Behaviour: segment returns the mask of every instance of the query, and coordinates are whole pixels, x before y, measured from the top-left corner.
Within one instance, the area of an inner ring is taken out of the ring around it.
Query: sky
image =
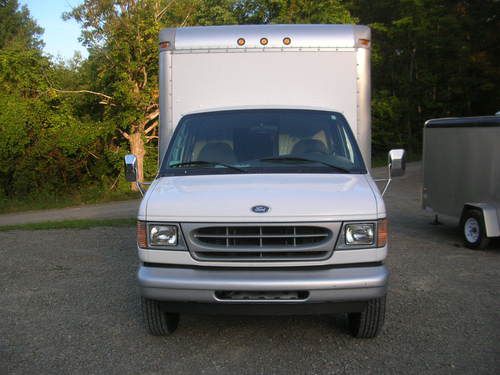
[[[60,56],[65,60],[73,57],[75,51],[80,51],[83,57],[87,57],[87,50],[77,41],[80,34],[80,26],[73,20],[63,21],[62,16],[63,12],[69,11],[75,6],[80,4],[83,0],[19,0],[20,6],[27,5],[32,18],[45,30],[42,36],[45,46],[44,51],[56,57]]]

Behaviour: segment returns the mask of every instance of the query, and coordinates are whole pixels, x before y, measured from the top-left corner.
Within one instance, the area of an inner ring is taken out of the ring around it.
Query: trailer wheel
[[[373,338],[377,336],[383,326],[385,318],[386,297],[384,295],[383,297],[375,299],[369,301],[364,311],[360,313],[349,313],[348,318],[349,328],[352,335],[357,338]]]
[[[171,313],[167,313],[161,310],[159,301],[149,299],[142,297],[141,301],[143,316],[146,328],[149,333],[155,336],[164,336],[173,333],[177,328],[179,320],[179,314]]]
[[[462,217],[461,223],[463,239],[466,247],[473,249],[485,249],[489,245],[490,239],[486,237],[486,233],[483,215],[479,209],[474,209],[470,208],[466,209]]]

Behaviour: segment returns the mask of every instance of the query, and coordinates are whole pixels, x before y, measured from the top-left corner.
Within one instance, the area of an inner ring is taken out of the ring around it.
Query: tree
[[[7,186],[12,186],[13,176],[16,170],[16,163],[23,154],[24,149],[29,142],[28,129],[23,123],[30,115],[30,105],[36,104],[39,92],[38,88],[43,81],[41,72],[46,63],[41,54],[40,48],[41,44],[40,37],[42,30],[30,17],[26,7],[20,9],[17,0],[0,0],[0,137],[0,196],[4,195]]]
[[[28,49],[39,49],[44,45],[40,38],[43,32],[43,29],[37,25],[35,21],[30,17],[29,12],[25,5],[20,10],[18,0],[0,0],[0,49],[16,44]]]
[[[19,9],[16,1],[5,1],[0,4],[1,39],[0,58],[0,201],[5,196],[16,196],[38,195],[42,192],[53,192],[58,195],[66,190],[70,192],[72,184],[93,181],[100,162],[91,155],[98,155],[102,150],[106,132],[98,118],[89,116],[92,108],[86,105],[82,107],[81,100],[59,95],[52,87],[65,88],[76,84],[84,77],[81,70],[75,64],[71,68],[53,62],[41,52],[42,42],[40,38],[41,30],[30,17],[26,7]],[[104,168],[106,173],[110,171]]]
[[[500,50],[497,40],[499,26],[500,2],[493,0],[474,1],[458,0],[408,0],[396,2],[389,0],[350,0],[348,4],[350,11],[358,16],[361,23],[370,24],[373,32],[373,117],[374,152],[383,153],[392,145],[404,146],[414,155],[420,155],[422,127],[425,120],[436,117],[483,115],[492,114],[498,111],[500,74],[499,62]]]
[[[81,5],[64,15],[66,19],[73,18],[82,24],[82,43],[89,48],[89,64],[95,73],[96,79],[89,87],[88,91],[99,97],[100,102],[105,105],[104,118],[127,140],[131,152],[137,156],[138,164],[138,180],[142,182],[144,174],[144,160],[146,153],[146,144],[157,139],[156,131],[158,124],[158,35],[161,27],[195,24],[209,24],[235,22],[235,18],[230,14],[231,1],[187,1],[179,2],[162,0],[116,0],[112,1],[96,0],[85,0]]]
[[[343,4],[341,0],[242,0],[235,3],[235,11],[238,16],[238,22],[243,24],[272,23],[281,23],[285,24],[294,23],[315,23],[319,24],[324,23],[355,23],[356,18],[351,15],[347,7]]]

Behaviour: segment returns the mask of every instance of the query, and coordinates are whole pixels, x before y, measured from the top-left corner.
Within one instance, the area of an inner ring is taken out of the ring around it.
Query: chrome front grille
[[[187,234],[190,250],[194,257],[200,260],[229,261],[241,261],[318,260],[325,259],[330,256],[333,250],[336,237],[340,227],[340,223],[310,224],[298,224],[289,224],[183,224],[183,228]]]

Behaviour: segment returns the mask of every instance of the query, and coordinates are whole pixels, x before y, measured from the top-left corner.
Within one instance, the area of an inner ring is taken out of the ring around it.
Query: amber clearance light
[[[238,38],[237,41],[238,46],[242,46],[245,45],[245,41],[246,42],[244,38]]]
[[[363,46],[368,47],[370,43],[370,40],[368,39],[358,39],[359,44]]]
[[[283,44],[288,45],[290,45],[291,41],[291,38],[290,37],[287,37],[283,38]]]
[[[264,46],[268,44],[268,39],[264,37],[260,39],[260,44]]]
[[[170,42],[168,41],[162,41],[161,43],[160,41],[160,45],[159,43],[161,49],[168,49],[170,46]]]

